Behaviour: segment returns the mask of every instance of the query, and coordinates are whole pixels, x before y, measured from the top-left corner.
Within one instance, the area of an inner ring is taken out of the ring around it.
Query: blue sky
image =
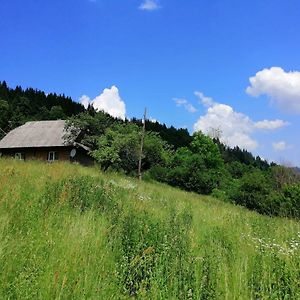
[[[299,16],[300,2],[295,0],[254,0],[250,1],[230,0],[159,0],[47,0],[2,0],[0,14],[0,80],[6,80],[10,86],[34,87],[49,92],[65,93],[77,101],[91,101],[94,106],[122,117],[142,116],[145,105],[151,118],[180,127],[185,126],[191,131],[198,130],[213,132],[212,128],[217,129],[222,139],[230,145],[238,144],[267,159],[300,165],[299,147],[300,109],[300,20]]]

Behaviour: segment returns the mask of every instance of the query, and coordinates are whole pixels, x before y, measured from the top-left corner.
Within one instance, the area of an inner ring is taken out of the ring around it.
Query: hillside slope
[[[113,174],[102,174],[96,169],[89,169],[74,165],[60,163],[48,165],[37,162],[26,163],[0,159],[0,299],[127,299],[133,296],[144,299],[300,299],[300,224],[293,220],[265,217],[238,207],[211,198],[185,192],[157,183],[140,183],[133,179]]]

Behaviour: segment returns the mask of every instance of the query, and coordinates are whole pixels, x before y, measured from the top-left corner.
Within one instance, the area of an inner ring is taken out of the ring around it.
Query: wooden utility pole
[[[147,108],[145,108],[143,122],[142,132],[141,141],[139,157],[138,172],[138,176],[139,180],[142,180],[142,169],[141,171],[142,163],[143,148],[144,144],[145,130],[146,120]]]

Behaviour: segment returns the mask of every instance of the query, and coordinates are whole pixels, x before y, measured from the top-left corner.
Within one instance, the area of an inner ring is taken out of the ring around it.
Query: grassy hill
[[[134,296],[141,299],[300,299],[300,224],[293,220],[265,217],[238,207],[211,198],[189,193],[156,183],[139,182],[133,179],[114,174],[101,174],[97,169],[89,169],[74,165],[60,163],[48,165],[36,162],[26,163],[0,159],[0,299],[127,299]]]

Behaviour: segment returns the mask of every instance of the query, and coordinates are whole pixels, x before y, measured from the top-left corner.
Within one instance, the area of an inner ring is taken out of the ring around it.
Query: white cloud
[[[153,123],[157,123],[156,122],[160,124],[161,124],[160,121],[154,118],[153,119],[150,115],[149,121]]]
[[[176,104],[176,106],[180,107],[184,107],[187,111],[191,113],[195,113],[197,110],[194,106],[185,99],[173,98],[173,99]]]
[[[109,114],[114,117],[119,118],[125,120],[126,110],[125,102],[120,97],[118,88],[116,86],[112,86],[109,90],[109,88],[104,89],[102,93],[98,96],[91,100],[88,96],[84,95],[80,98],[80,102],[86,107],[90,104],[97,110],[99,111],[103,111]]]
[[[234,111],[229,105],[215,103],[210,107],[208,108],[206,114],[200,117],[194,125],[194,131],[201,131],[206,134],[212,134],[212,131],[215,130],[219,131],[221,141],[232,147],[237,145],[243,148],[251,150],[255,149],[257,146],[257,142],[250,137],[250,134],[253,130],[253,124],[249,117],[240,113]]]
[[[194,125],[194,131],[202,131],[203,133],[215,136],[217,134],[222,142],[232,147],[237,146],[250,150],[257,148],[258,144],[256,140],[252,138],[251,134],[256,130],[263,129],[268,130],[272,130],[286,125],[287,123],[281,120],[266,120],[255,122],[245,114],[234,111],[232,107],[228,105],[215,102],[213,99],[205,96],[200,92],[195,92],[195,95],[199,98],[201,103],[207,108],[206,114],[200,117]]]
[[[274,120],[267,120],[259,121],[255,123],[255,127],[259,129],[264,129],[271,130],[281,128],[286,126],[289,125],[289,122],[288,122],[278,119]]]
[[[160,5],[159,5],[157,0],[144,0],[139,7],[139,9],[144,10],[151,11],[156,10],[160,8]]]
[[[207,107],[212,106],[214,104],[214,100],[212,98],[205,96],[202,92],[196,91],[194,94],[198,97],[203,105]]]
[[[287,112],[293,113],[300,114],[300,72],[296,71],[285,72],[282,68],[278,67],[273,67],[269,69],[264,69],[256,73],[256,75],[250,78],[250,86],[247,87],[246,92],[250,95],[256,97],[263,95],[267,95],[270,99],[272,104],[274,104],[281,109]]]
[[[81,104],[86,108],[84,109],[87,109],[89,105],[91,100],[90,99],[87,95],[83,95],[79,100]]]
[[[278,142],[274,142],[272,145],[274,150],[277,151],[283,151],[287,149],[291,148],[291,146],[286,144],[286,142],[285,141],[282,141]]]

